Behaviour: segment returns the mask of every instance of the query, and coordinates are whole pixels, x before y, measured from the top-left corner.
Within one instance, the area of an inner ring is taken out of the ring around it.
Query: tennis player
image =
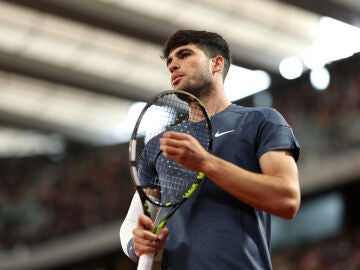
[[[172,217],[165,228],[157,236],[147,229],[155,226],[147,216],[143,215],[140,201],[135,195],[130,205],[128,214],[120,230],[121,243],[125,253],[136,262],[141,254],[163,251],[161,269],[176,270],[220,270],[234,269],[259,270],[272,269],[270,250],[271,214],[287,219],[294,218],[300,206],[300,194],[298,172],[296,162],[299,155],[299,145],[290,126],[278,111],[270,108],[253,108],[234,105],[226,98],[224,90],[224,80],[228,72],[231,60],[228,44],[219,34],[204,31],[180,30],[169,37],[164,46],[163,55],[170,73],[173,89],[187,91],[198,97],[204,104],[211,116],[214,136],[212,153],[205,151],[195,138],[187,134],[172,132],[165,133],[160,142],[163,155],[192,170],[205,173],[206,178],[196,192]]]

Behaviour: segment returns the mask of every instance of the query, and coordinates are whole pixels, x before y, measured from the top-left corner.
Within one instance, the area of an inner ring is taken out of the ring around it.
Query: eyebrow
[[[181,49],[175,53],[175,57],[176,55],[177,57],[186,52],[190,52],[193,53],[194,51],[192,49],[188,48],[185,48]],[[168,57],[166,63],[168,67],[171,62],[172,62],[173,58],[174,57]]]

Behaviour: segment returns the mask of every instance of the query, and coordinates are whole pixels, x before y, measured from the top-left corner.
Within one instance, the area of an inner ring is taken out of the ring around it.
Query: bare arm
[[[293,218],[297,213],[300,203],[300,191],[297,166],[290,152],[285,150],[271,151],[264,154],[259,161],[262,172],[261,174],[251,172],[231,163],[217,157],[204,150],[199,144],[196,139],[187,134],[174,132],[166,132],[161,140],[161,148],[165,156],[174,160],[187,168],[205,173],[213,182],[240,200],[252,206],[278,216],[288,219]]]

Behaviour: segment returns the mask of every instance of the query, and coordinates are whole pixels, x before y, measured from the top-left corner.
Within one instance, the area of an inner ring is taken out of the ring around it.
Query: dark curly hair
[[[217,55],[221,55],[224,59],[224,67],[223,76],[225,80],[227,74],[230,67],[231,62],[231,58],[229,46],[227,42],[220,35],[216,33],[204,31],[188,30],[179,30],[169,37],[164,44],[162,58],[167,59],[172,50],[184,45],[193,44],[199,48],[210,58],[216,57]]]

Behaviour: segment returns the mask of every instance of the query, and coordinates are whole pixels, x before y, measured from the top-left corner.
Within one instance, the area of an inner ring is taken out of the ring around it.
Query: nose
[[[176,61],[172,61],[168,66],[168,68],[170,72],[171,73],[172,73],[176,70],[179,69],[179,65]]]

